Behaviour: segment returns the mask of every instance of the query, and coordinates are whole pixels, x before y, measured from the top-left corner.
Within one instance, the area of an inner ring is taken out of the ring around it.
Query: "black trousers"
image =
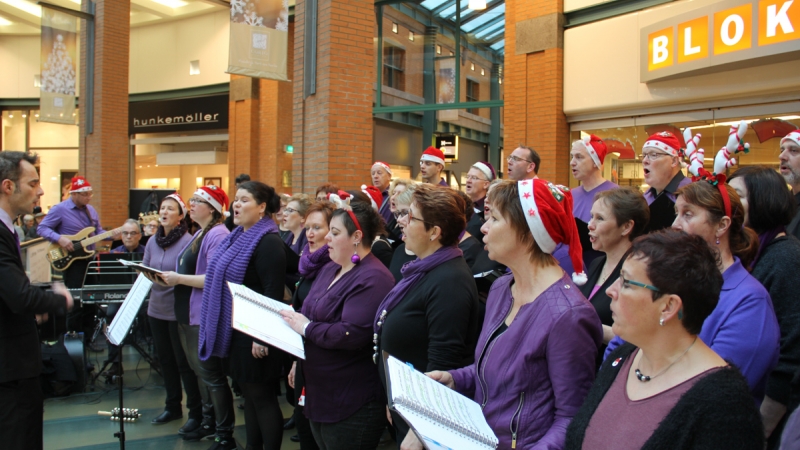
[[[44,398],[41,389],[39,377],[31,378],[0,383],[0,441],[4,450],[39,450],[43,448],[43,404]]]
[[[202,403],[197,376],[190,367],[180,341],[177,321],[167,321],[148,316],[158,359],[162,369],[166,392],[166,402],[165,410],[182,415],[181,403],[182,399],[181,381],[186,392],[189,417],[202,421]]]

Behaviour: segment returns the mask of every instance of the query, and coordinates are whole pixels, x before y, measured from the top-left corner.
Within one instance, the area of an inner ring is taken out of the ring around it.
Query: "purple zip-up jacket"
[[[511,449],[514,442],[517,449],[561,449],[564,445],[568,425],[581,406],[595,378],[595,359],[602,341],[602,326],[595,310],[566,275],[549,287],[533,302],[522,306],[509,328],[494,340],[488,341],[508,315],[512,307],[511,287],[514,277],[510,274],[495,280],[488,297],[483,327],[476,349],[474,364],[451,372],[457,390],[482,405],[485,418],[499,440],[499,449]]]
[[[219,244],[225,239],[230,232],[223,224],[213,227],[203,239],[198,250],[197,260],[195,273],[190,275],[205,275],[209,262]],[[189,324],[199,326],[202,304],[203,288],[192,287],[190,298]],[[190,241],[185,245],[179,253],[178,259],[184,253],[201,231],[197,231]],[[178,260],[176,260],[176,266],[174,270],[178,273]]]

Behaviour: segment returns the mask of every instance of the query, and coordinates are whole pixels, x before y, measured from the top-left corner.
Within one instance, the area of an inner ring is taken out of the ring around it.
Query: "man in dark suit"
[[[73,305],[73,299],[62,284],[53,285],[52,294],[30,285],[21,259],[19,242],[11,219],[21,214],[30,214],[43,192],[35,165],[37,157],[28,153],[9,151],[2,151],[0,155],[0,233],[0,271],[3,275],[3,287],[0,291],[0,440],[4,449],[41,449],[43,445],[43,398],[39,378],[42,367],[39,338],[36,324],[48,320],[48,315],[65,314]]]

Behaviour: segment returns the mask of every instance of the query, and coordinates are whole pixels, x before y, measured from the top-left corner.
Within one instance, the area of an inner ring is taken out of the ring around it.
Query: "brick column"
[[[294,104],[293,139],[295,147],[293,162],[293,187],[296,192],[314,193],[315,187],[325,182],[337,183],[342,189],[354,189],[369,179],[369,172],[372,158],[373,104],[376,62],[374,52],[375,23],[374,4],[373,0],[318,0],[316,94],[304,98],[304,53],[306,18],[304,0],[298,0],[295,7]]]
[[[283,171],[292,171],[292,155],[284,153],[284,146],[292,144],[292,83],[263,79],[258,79],[237,75],[231,75],[231,84],[229,126],[229,158],[228,162],[230,182],[230,197],[235,196],[234,187],[235,177],[242,173],[248,173],[252,179],[261,181],[272,186],[279,192],[291,192],[291,187],[282,187]],[[290,22],[289,29],[287,73],[293,74],[294,24]]]
[[[86,100],[87,84],[86,60],[88,47],[86,26],[81,27],[80,86],[79,170],[93,186],[94,196],[91,204],[97,209],[104,228],[111,229],[122,225],[129,214],[130,161],[128,127],[129,52],[130,34],[130,2],[115,0],[95,0],[94,101],[93,132],[87,135],[86,120]],[[90,0],[83,0],[82,10],[88,12]]]
[[[563,0],[506,0],[506,13],[504,77],[503,81],[506,94],[504,106],[505,148],[506,155],[520,143],[533,147],[541,155],[542,161],[539,177],[568,186],[569,178],[569,131],[563,108]]]

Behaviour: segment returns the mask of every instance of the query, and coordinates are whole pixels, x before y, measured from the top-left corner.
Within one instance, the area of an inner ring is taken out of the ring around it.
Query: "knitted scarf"
[[[233,331],[232,326],[232,297],[226,282],[241,284],[244,279],[247,267],[257,245],[267,233],[278,233],[278,228],[270,216],[266,216],[245,232],[240,225],[220,243],[207,269],[201,310],[199,340],[199,358],[204,361],[212,357],[228,357]]]
[[[160,248],[165,249],[169,247],[179,240],[188,230],[188,228],[184,220],[181,220],[177,226],[171,230],[169,234],[165,235],[165,230],[163,225],[159,225],[155,238],[157,244]]]
[[[318,271],[326,264],[331,261],[329,254],[329,248],[327,244],[311,253],[309,244],[306,244],[301,255],[299,263],[299,273],[306,279],[314,279],[316,276]]]
[[[759,246],[755,257],[751,264],[749,269],[751,270],[755,267],[761,256],[763,251],[770,242],[772,242],[778,234],[785,232],[786,230],[784,226],[780,226],[773,229],[765,231],[764,233],[759,234]]]
[[[393,308],[397,306],[416,284],[426,276],[428,272],[448,261],[456,258],[463,257],[463,253],[458,247],[454,246],[447,247],[443,246],[431,255],[423,259],[418,258],[405,264],[401,270],[403,277],[387,295],[381,303],[377,311],[373,325],[374,332],[379,334],[379,327],[377,323],[381,318],[383,311],[390,312]]]

